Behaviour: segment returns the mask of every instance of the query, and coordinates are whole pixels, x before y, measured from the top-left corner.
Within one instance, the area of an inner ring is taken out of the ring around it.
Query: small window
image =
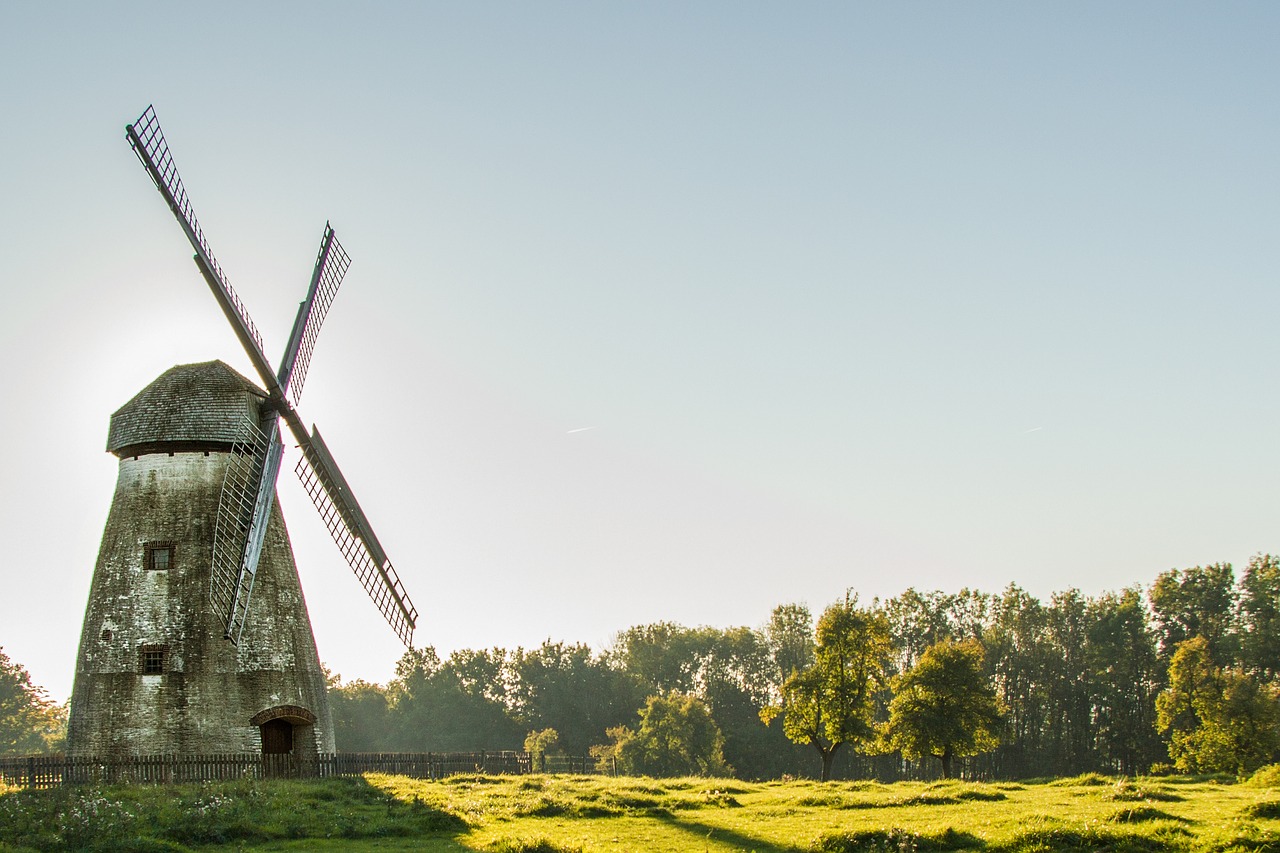
[[[105,641],[110,641],[113,637],[113,632],[109,629],[104,629],[101,634],[101,639]]]
[[[175,552],[174,544],[169,542],[148,543],[145,547],[145,568],[150,571],[163,571],[172,568]]]
[[[146,675],[157,675],[164,674],[166,666],[167,649],[163,646],[144,646],[141,650],[141,674]]]

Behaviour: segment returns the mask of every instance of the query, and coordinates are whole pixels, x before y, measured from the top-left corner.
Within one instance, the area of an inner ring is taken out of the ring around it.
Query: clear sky
[[[0,493],[0,644],[59,700],[69,695],[83,609],[117,470],[104,448],[109,415],[171,364],[220,358],[252,375],[170,215],[123,139],[123,127],[154,102],[206,235],[276,358],[303,293],[326,218],[355,261],[322,333],[300,410],[323,431],[422,613],[417,642],[440,649],[533,646],[548,638],[605,646],[617,630],[649,621],[759,626],[775,604],[800,600],[819,610],[851,587],[867,599],[914,588],[1098,592],[1151,581],[1159,571],[1280,550],[1276,491],[1280,188],[1280,7],[1272,3],[249,3],[128,3],[0,4],[0,286],[0,438],[6,451]],[[350,573],[288,470],[280,486],[323,661],[346,677],[386,681],[401,649]]]

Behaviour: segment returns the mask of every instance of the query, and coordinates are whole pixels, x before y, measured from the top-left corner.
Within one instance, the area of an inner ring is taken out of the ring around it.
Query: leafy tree
[[[641,710],[639,727],[634,731],[625,726],[611,729],[609,734],[613,741],[610,751],[626,772],[661,777],[693,775],[708,776],[723,776],[733,772],[723,758],[723,738],[705,703],[692,695],[674,694],[650,696]]]
[[[0,646],[0,755],[15,755],[48,752],[58,744],[65,729],[65,713],[62,707],[48,699],[46,690],[33,684],[25,668],[11,660]]]
[[[766,632],[766,636],[776,669],[777,680],[779,684],[792,674],[809,666],[813,663],[814,647],[813,621],[809,608],[803,604],[780,604],[772,610]]]
[[[976,640],[961,642],[945,640],[927,648],[913,668],[895,678],[893,683],[894,695],[890,705],[890,717],[884,732],[885,743],[891,749],[898,749],[910,760],[932,755],[940,761],[944,778],[952,778],[953,759],[989,751],[998,745],[997,731],[1000,720],[1000,712],[995,692],[983,670],[984,650]]]
[[[783,714],[783,731],[793,742],[810,744],[822,759],[822,781],[829,780],[833,759],[842,745],[849,744],[856,750],[875,741],[874,717],[877,695],[887,684],[892,648],[887,618],[882,613],[856,607],[856,597],[828,607],[818,621],[814,665],[791,675],[783,685],[781,704],[761,709],[761,717],[767,724],[779,714]]]
[[[991,596],[965,587],[953,595],[938,591],[920,592],[912,588],[885,602],[883,609],[889,621],[895,648],[898,653],[898,672],[904,672],[912,668],[926,648],[947,639],[981,639],[986,629],[992,602]]]
[[[776,777],[786,770],[784,754],[781,764],[778,757],[779,736],[765,726],[759,716],[760,708],[768,704],[780,687],[781,682],[772,648],[765,634],[747,627],[725,629],[699,628],[694,632],[700,637],[699,652],[701,659],[695,680],[699,686],[697,695],[705,701],[723,735],[725,760],[740,773],[753,778]],[[788,752],[786,740],[782,738],[783,753]]]
[[[396,748],[412,751],[443,751],[515,748],[521,741],[520,728],[508,713],[505,702],[506,682],[503,676],[506,666],[506,654],[503,650],[481,651],[459,650],[442,664],[433,648],[406,651],[397,665],[397,678],[389,685],[392,707],[394,744]]]
[[[1273,556],[1260,554],[1252,557],[1240,581],[1239,616],[1241,643],[1241,658],[1246,669],[1268,681],[1274,681],[1280,674],[1280,560]]]
[[[1148,614],[1139,589],[1134,587],[1119,593],[1107,593],[1089,601],[1085,646],[1085,663],[1099,769],[1131,776],[1144,772],[1152,763],[1163,760],[1164,748],[1155,729],[1155,701],[1161,679],[1156,656],[1155,638],[1149,624]]]
[[[335,741],[342,752],[377,752],[387,750],[390,718],[390,706],[386,689],[380,685],[359,679],[343,684],[339,675],[332,675],[329,679],[328,696],[333,719]]]
[[[1058,773],[1073,774],[1093,769],[1094,759],[1094,730],[1092,725],[1087,662],[1087,601],[1077,589],[1069,589],[1053,594],[1045,611],[1045,695],[1047,699],[1044,744],[1045,758]]]
[[[635,626],[619,633],[608,656],[612,665],[630,675],[639,684],[645,695],[673,692],[694,693],[698,687],[697,676],[706,639],[697,632],[671,622],[660,622],[654,624]]]
[[[1048,684],[1053,676],[1053,656],[1048,636],[1048,617],[1040,601],[1012,583],[992,602],[991,623],[987,630],[985,643],[989,673],[992,677],[1002,706],[1007,709],[1000,735],[1002,771],[1011,776],[1046,774],[1057,772],[1045,760],[1049,705]]]
[[[1214,663],[1208,640],[1202,637],[1194,637],[1179,644],[1173,656],[1169,672],[1169,686],[1157,699],[1157,720],[1160,730],[1169,734],[1169,755],[1182,772],[1220,772],[1247,773],[1275,760],[1280,752],[1280,696],[1274,686],[1263,684],[1241,671],[1221,668]]]
[[[561,746],[575,755],[582,754],[605,737],[606,730],[631,720],[645,695],[625,672],[611,666],[608,660],[593,655],[586,644],[568,644],[548,640],[535,650],[517,649],[510,660],[511,680],[511,706],[514,714],[525,730],[553,729],[559,733]]]
[[[531,731],[526,737],[524,743],[524,750],[530,754],[531,762],[535,769],[546,769],[545,759],[547,755],[561,753],[558,733],[554,729],[549,728],[538,731]]]
[[[1149,597],[1157,625],[1161,660],[1168,665],[1177,646],[1184,641],[1200,635],[1205,638],[1214,661],[1220,666],[1227,666],[1236,660],[1236,638],[1234,630],[1235,594],[1233,569],[1230,563],[1217,563],[1209,566],[1167,571],[1159,575],[1150,590]]]

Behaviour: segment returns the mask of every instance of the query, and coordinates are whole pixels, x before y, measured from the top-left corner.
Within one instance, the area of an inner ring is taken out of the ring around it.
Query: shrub
[[[1271,788],[1280,787],[1280,764],[1270,764],[1259,769],[1252,774],[1245,782],[1252,787]]]

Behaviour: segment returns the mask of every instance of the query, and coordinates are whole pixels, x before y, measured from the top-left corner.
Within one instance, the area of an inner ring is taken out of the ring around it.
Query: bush
[[[1270,788],[1280,787],[1280,764],[1272,764],[1263,767],[1254,772],[1245,782],[1251,787]]]

